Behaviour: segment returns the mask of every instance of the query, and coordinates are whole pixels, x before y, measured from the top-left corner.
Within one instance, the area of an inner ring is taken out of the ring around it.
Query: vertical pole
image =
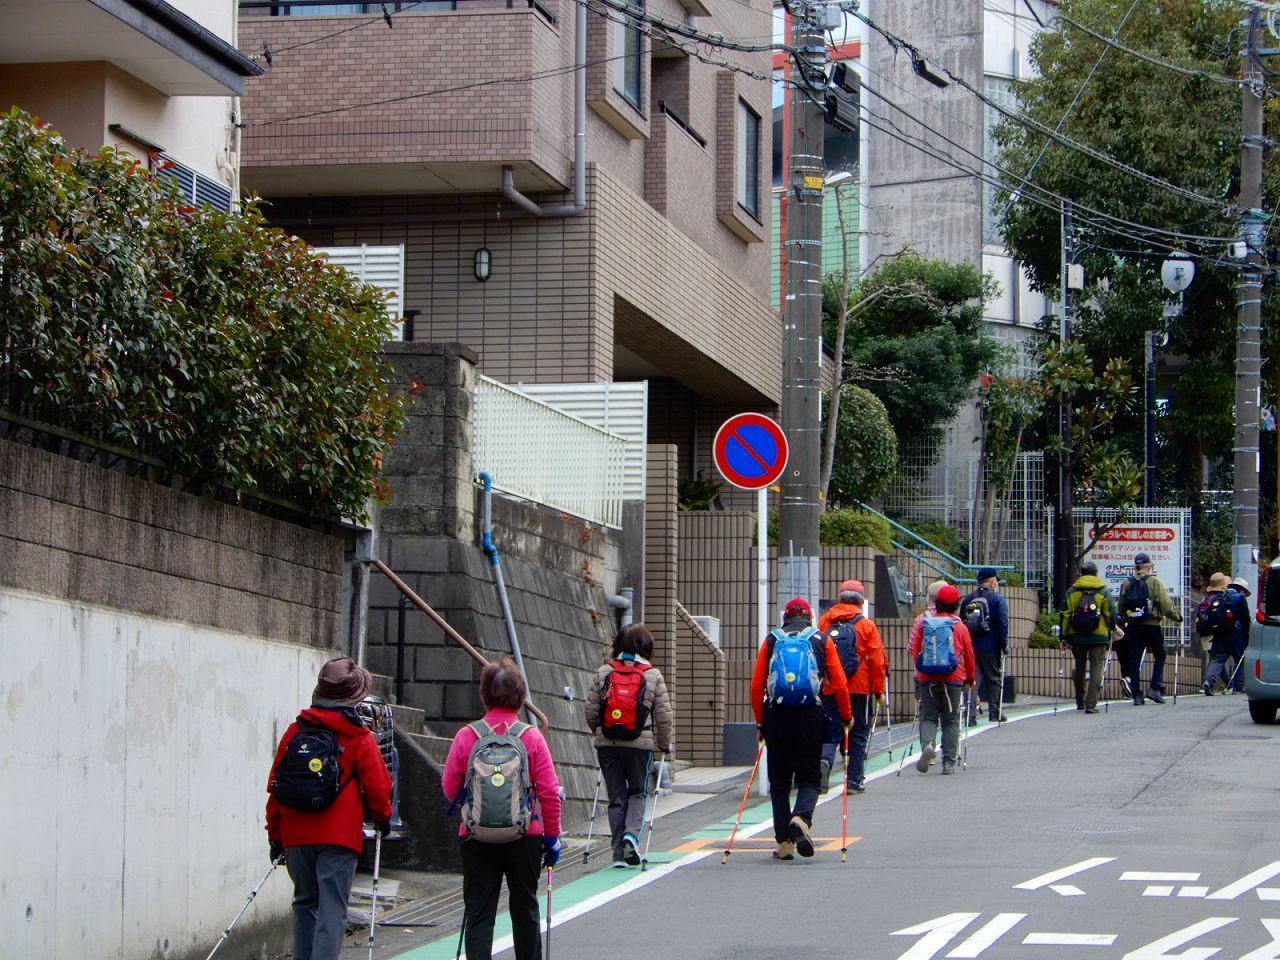
[[[792,40],[800,52],[794,84],[788,88],[789,142],[788,214],[784,247],[786,268],[781,419],[791,455],[782,480],[778,557],[778,588],[780,597],[801,596],[815,606],[820,589],[819,519],[822,509],[820,490],[821,439],[820,430],[820,352],[822,292],[822,206],[824,194],[824,110],[819,100],[826,81],[827,48],[821,26],[817,23],[818,5],[807,1],[793,5]]]
[[[1063,452],[1059,454],[1055,468],[1055,502],[1053,566],[1053,594],[1055,607],[1061,609],[1065,599],[1066,588],[1071,579],[1070,575],[1074,542],[1074,528],[1071,514],[1073,499],[1070,453],[1065,449],[1070,443],[1072,397],[1068,394],[1060,399],[1056,429],[1063,445]],[[1061,259],[1061,311],[1059,323],[1060,344],[1065,344],[1071,337],[1069,268],[1073,261],[1072,240],[1072,218],[1069,202],[1063,201],[1061,219],[1062,254]]]
[[[404,705],[404,700],[406,637],[406,614],[408,603],[407,597],[401,595],[398,607],[398,626],[395,685],[396,704]]]
[[[1145,383],[1144,396],[1145,418],[1144,455],[1144,507],[1155,507],[1155,485],[1156,481],[1155,448],[1156,395],[1155,332],[1147,331],[1145,335]]]
[[[1251,6],[1245,24],[1245,42],[1243,52],[1241,184],[1240,188],[1240,238],[1247,243],[1247,259],[1240,269],[1238,285],[1238,321],[1236,359],[1235,424],[1233,506],[1234,537],[1232,574],[1252,579],[1253,567],[1252,552],[1258,532],[1258,480],[1260,469],[1259,437],[1261,302],[1265,244],[1263,202],[1263,106],[1264,86],[1256,45],[1260,19],[1257,6]]]
[[[757,531],[758,553],[758,591],[757,604],[759,629],[756,634],[757,638],[763,638],[773,626],[769,616],[768,593],[768,554],[767,509],[768,496],[767,488],[761,488],[758,492],[758,518]]]

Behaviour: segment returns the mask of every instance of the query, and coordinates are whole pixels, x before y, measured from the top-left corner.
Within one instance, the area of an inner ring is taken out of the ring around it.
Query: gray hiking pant
[[[292,904],[294,920],[294,947],[293,960],[337,960],[341,956],[347,921],[347,907],[359,854],[345,846],[328,844],[311,844],[286,848],[286,865],[295,888]]]
[[[944,763],[955,763],[958,753],[960,726],[960,712],[965,690],[960,684],[953,685],[941,682],[917,683],[917,694],[920,706],[920,736],[922,745],[935,743],[940,725],[942,729],[942,751]]]
[[[1073,681],[1076,704],[1089,709],[1095,709],[1099,698],[1108,649],[1106,644],[1096,643],[1070,643],[1069,646],[1075,662]],[[1086,685],[1086,670],[1089,678]]]
[[[623,746],[597,747],[598,759],[608,798],[608,819],[610,827],[612,856],[614,863],[623,860],[623,839],[625,834],[629,834],[639,843],[643,827],[648,777],[652,755],[649,751]]]

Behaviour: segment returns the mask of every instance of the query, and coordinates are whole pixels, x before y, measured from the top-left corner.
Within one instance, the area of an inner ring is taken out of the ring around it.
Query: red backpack
[[[649,708],[644,701],[645,680],[644,674],[652,665],[620,660],[614,660],[611,672],[607,675],[601,710],[601,729],[604,736],[615,741],[632,741],[639,737],[648,719]]]

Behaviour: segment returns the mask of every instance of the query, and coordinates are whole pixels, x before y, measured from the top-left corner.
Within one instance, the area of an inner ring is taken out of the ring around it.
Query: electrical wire
[[[1049,22],[1050,26],[1060,21],[1094,38],[1109,47],[1148,63],[1184,76],[1203,79],[1216,83],[1233,86],[1240,86],[1243,82],[1241,78],[1215,74],[1200,69],[1184,67],[1124,45],[1112,39],[1062,13],[1052,16]]]
[[[263,52],[250,55],[248,58],[256,62],[263,58],[269,57],[268,63],[281,54],[317,43],[323,42],[354,31],[374,23],[386,23],[403,13],[421,5],[427,0],[415,0],[394,12],[381,13],[377,16],[346,27],[329,34],[285,46],[278,49],[270,50],[265,47]]]

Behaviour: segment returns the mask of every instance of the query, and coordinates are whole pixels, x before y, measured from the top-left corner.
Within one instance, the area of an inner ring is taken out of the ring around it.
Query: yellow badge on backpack
[[[611,713],[611,718],[615,720],[621,719],[622,715],[622,711],[615,708]]]
[[[495,772],[491,778],[491,782],[494,787],[499,788],[505,784],[505,776],[500,772]]]
[[[312,758],[308,764],[308,769],[314,773],[320,773],[323,768],[323,761],[318,758]]]
[[[793,673],[789,672],[785,675],[785,679],[788,684],[794,683],[797,679],[797,675]]]

